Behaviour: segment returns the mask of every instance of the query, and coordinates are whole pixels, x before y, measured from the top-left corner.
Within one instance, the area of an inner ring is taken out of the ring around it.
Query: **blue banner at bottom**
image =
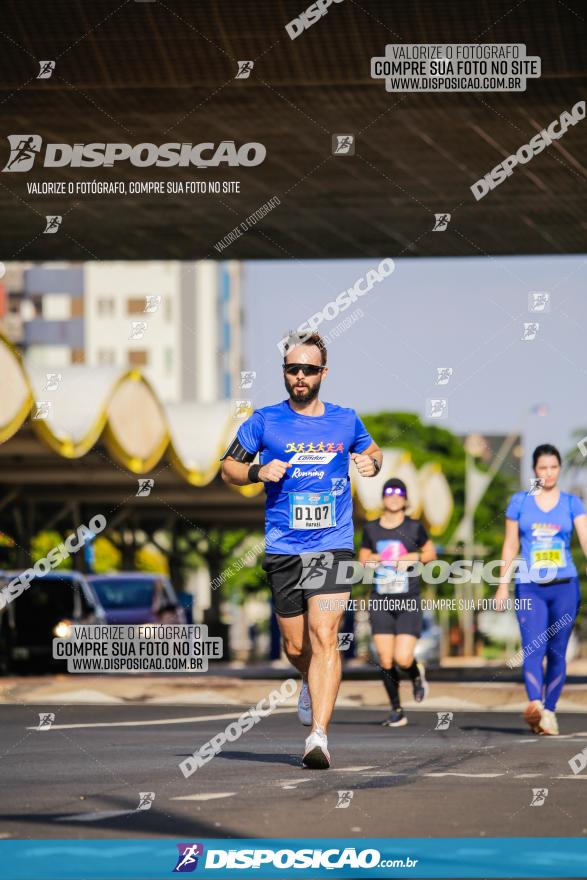
[[[503,838],[307,839],[303,838],[275,839],[144,840],[0,841],[0,880],[165,880],[183,874],[208,878],[273,878],[359,878],[464,878],[587,878],[587,838]]]

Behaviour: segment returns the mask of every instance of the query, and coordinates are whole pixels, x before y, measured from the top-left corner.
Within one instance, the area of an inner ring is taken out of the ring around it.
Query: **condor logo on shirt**
[[[336,453],[313,453],[306,452],[302,453],[297,453],[288,461],[292,464],[328,464],[336,455]]]
[[[544,539],[556,536],[562,527],[560,525],[548,523],[532,523],[532,533],[533,537]]]
[[[344,445],[342,441],[330,442],[321,441],[319,442],[301,442],[289,441],[284,449],[284,453],[294,453],[293,457],[288,461],[293,464],[327,464],[334,459],[337,453],[344,453]]]

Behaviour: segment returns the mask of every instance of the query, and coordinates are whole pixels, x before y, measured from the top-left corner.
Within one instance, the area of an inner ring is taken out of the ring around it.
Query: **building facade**
[[[237,396],[241,366],[241,292],[242,268],[240,262],[193,261],[149,261],[129,262],[98,261],[73,264],[8,264],[5,282],[6,315],[2,320],[2,329],[23,351],[26,361],[32,366],[51,369],[82,363],[92,367],[108,365],[124,370],[135,367],[145,374],[162,400],[170,402],[189,400],[204,402]]]

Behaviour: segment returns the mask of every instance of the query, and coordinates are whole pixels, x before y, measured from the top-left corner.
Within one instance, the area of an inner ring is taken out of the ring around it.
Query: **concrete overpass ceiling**
[[[0,175],[0,215],[3,260],[193,258],[220,257],[214,245],[275,194],[282,203],[226,249],[222,257],[268,259],[575,253],[585,251],[586,229],[584,188],[587,123],[578,124],[477,203],[469,186],[585,96],[585,13],[578,3],[537,0],[515,4],[508,0],[389,3],[382,0],[333,2],[325,16],[292,41],[284,26],[304,10],[304,0],[159,1],[151,2],[6,0],[2,40],[3,72],[0,93],[4,134],[37,133],[45,142],[68,143],[260,142],[268,148],[266,160],[255,168],[209,169],[140,169],[123,162],[110,169],[41,168],[38,162],[29,173]],[[542,78],[528,80],[525,93],[392,94],[370,76],[370,57],[384,54],[386,43],[522,43],[542,60]],[[31,182],[92,180],[240,181],[241,192],[224,195],[30,195],[26,186]],[[351,132],[356,138],[355,156],[332,156],[331,136]],[[63,226],[56,235],[42,235],[45,214],[63,214]],[[432,233],[434,212],[452,213],[451,227],[441,235]],[[57,61],[51,79],[36,79],[39,59]],[[235,79],[239,59],[256,62],[249,79]],[[0,141],[2,168],[9,157],[8,141]]]

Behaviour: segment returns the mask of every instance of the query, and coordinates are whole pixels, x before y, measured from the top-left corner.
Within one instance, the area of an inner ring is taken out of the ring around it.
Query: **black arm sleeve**
[[[237,437],[235,437],[231,444],[221,457],[220,461],[223,460],[229,456],[238,462],[247,463],[253,462],[256,456],[256,453],[251,453],[246,450],[239,441]]]

